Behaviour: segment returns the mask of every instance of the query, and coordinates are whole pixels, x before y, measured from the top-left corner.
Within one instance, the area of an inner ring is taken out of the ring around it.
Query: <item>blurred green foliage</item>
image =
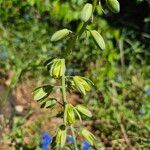
[[[149,100],[150,96],[143,91],[150,89],[150,63],[149,59],[150,55],[150,11],[149,13],[150,6],[149,1],[143,0],[127,0],[125,1],[121,1],[121,11],[118,15],[114,15],[106,10],[104,1],[101,1],[105,14],[103,12],[100,6],[97,9],[97,15],[94,19],[94,25],[88,26],[89,29],[98,29],[104,37],[107,47],[105,51],[101,51],[96,47],[88,34],[83,34],[79,43],[75,45],[72,55],[69,55],[67,60],[68,70],[68,74],[75,74],[79,73],[89,76],[95,84],[95,88],[92,93],[86,97],[89,108],[93,110],[94,115],[93,120],[93,130],[103,143],[104,147],[111,147],[112,149],[129,148],[133,145],[136,149],[143,150],[141,149],[148,150],[150,147],[149,142],[150,122],[150,105]],[[0,77],[4,76],[12,72],[16,72],[21,69],[21,70],[26,72],[33,78],[38,79],[37,75],[41,74],[43,63],[46,59],[59,56],[65,48],[65,42],[57,44],[53,44],[50,42],[50,38],[53,32],[61,28],[65,28],[66,27],[74,31],[79,23],[79,13],[86,0],[52,0],[26,0],[22,1],[18,0],[0,0]],[[45,78],[41,80],[47,80],[48,73],[45,71]],[[84,40],[84,36],[88,36],[86,40]]]

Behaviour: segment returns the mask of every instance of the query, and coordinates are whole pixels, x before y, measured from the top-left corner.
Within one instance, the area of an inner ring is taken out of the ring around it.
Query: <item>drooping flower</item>
[[[83,141],[83,150],[90,150],[90,145],[88,141]]]
[[[41,141],[41,146],[42,150],[47,150],[49,146],[52,142],[52,138],[50,134],[46,133],[45,132],[42,136]]]
[[[71,143],[75,142],[74,141],[73,137],[69,136],[67,138],[67,142],[71,144]]]

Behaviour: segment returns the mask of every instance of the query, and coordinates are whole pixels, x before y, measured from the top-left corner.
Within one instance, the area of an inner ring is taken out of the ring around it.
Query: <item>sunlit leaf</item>
[[[82,120],[81,116],[76,108],[74,108],[74,112],[76,113],[79,118],[80,121],[82,121]]]
[[[57,63],[57,60],[56,59],[52,61],[52,63],[50,71],[50,76],[53,76],[53,71]]]
[[[50,108],[56,105],[57,103],[56,99],[49,99],[45,101],[43,105],[42,103],[42,108]]]
[[[77,105],[75,108],[81,113],[89,117],[92,117],[92,114],[85,106],[81,105]]]
[[[44,85],[46,86],[42,86],[37,88],[32,92],[33,96],[33,99],[37,101],[47,97],[52,90],[52,86],[48,85]]]
[[[61,65],[61,61],[58,60],[55,65],[53,69],[53,74],[52,75],[57,78],[60,76]]]
[[[88,142],[92,145],[94,145],[95,139],[96,139],[94,135],[89,131],[85,129],[82,129],[81,134],[82,132],[82,134]]]

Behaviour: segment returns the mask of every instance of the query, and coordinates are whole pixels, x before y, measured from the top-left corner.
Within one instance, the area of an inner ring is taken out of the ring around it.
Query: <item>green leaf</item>
[[[57,78],[61,76],[60,74],[61,66],[61,62],[62,61],[58,60],[55,65],[53,69],[53,71],[52,75]]]
[[[89,131],[85,129],[82,129],[81,134],[82,132],[82,134],[88,142],[92,145],[94,145],[95,139],[96,139],[94,135]]]
[[[109,9],[114,13],[119,13],[120,11],[120,5],[118,1],[119,0],[107,0],[106,3]]]
[[[92,117],[92,114],[85,106],[81,105],[77,105],[75,108],[81,113],[89,117]]]
[[[53,73],[53,71],[57,63],[57,59],[54,59],[52,62],[51,68],[50,71],[50,76],[54,76]]]
[[[103,37],[95,30],[94,30],[90,31],[90,32],[94,40],[99,47],[100,49],[104,50],[105,48],[105,43]]]
[[[33,95],[33,99],[37,101],[43,99],[47,97],[52,90],[52,86],[48,85],[44,85],[46,86],[39,87],[35,89],[32,93]]]
[[[86,82],[93,86],[94,86],[94,83],[89,79],[85,77],[82,77]]]
[[[50,108],[56,105],[57,101],[55,100],[57,99],[51,98],[47,100],[43,103],[42,103],[41,107],[44,108]]]
[[[80,121],[82,121],[82,120],[81,116],[76,108],[74,108],[74,112],[76,113],[79,118]]]
[[[71,31],[67,29],[63,29],[58,31],[57,31],[52,35],[51,40],[53,42],[59,41],[60,40],[64,38],[69,35],[70,32],[71,34]]]
[[[92,4],[87,3],[87,5],[86,3],[81,12],[81,20],[85,22],[87,22],[90,18],[92,15]]]
[[[83,77],[81,81],[81,82],[85,90],[86,91],[90,91],[91,89],[90,85],[84,80],[83,81]]]
[[[65,59],[61,59],[61,69],[60,71],[61,77],[64,73],[65,75],[66,68],[65,63]]]

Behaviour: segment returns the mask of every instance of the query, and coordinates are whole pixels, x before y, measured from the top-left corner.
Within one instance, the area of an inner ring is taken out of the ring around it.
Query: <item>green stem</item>
[[[65,77],[65,72],[62,76],[62,98],[64,106],[64,108],[67,102],[66,95],[66,90]],[[72,134],[74,140],[75,150],[78,150],[77,145],[76,139],[73,126],[70,126]],[[64,62],[65,65],[65,59],[63,60]]]
[[[68,52],[71,52],[74,45],[77,39],[82,35],[86,28],[88,24],[88,22],[84,22],[82,25],[82,26],[75,36],[73,36],[69,42],[69,43],[66,49],[63,54],[63,57],[66,58],[68,56]],[[63,74],[62,77],[62,97],[64,105],[64,108],[67,102],[66,97],[66,91],[65,78],[65,74]],[[70,126],[72,134],[74,141],[75,150],[78,150],[76,138],[74,130],[74,128],[72,125]],[[94,13],[97,3],[98,0],[93,0],[93,11]],[[65,60],[64,58],[64,62],[65,64]]]
[[[65,52],[64,56],[66,57],[68,54],[68,52],[72,52],[72,48],[74,45],[78,37],[80,37],[84,31],[87,25],[87,23],[83,23],[82,27],[81,28],[75,36],[73,36],[68,45]]]
[[[62,76],[62,98],[64,106],[65,106],[65,103],[67,103],[66,96],[66,90],[65,77],[65,72]],[[63,59],[64,63],[65,65],[65,59]]]
[[[93,0],[93,11],[94,13],[97,3],[98,0]]]
[[[71,124],[70,128],[72,133],[72,135],[74,142],[75,150],[78,150],[76,138],[74,130],[74,128]]]

